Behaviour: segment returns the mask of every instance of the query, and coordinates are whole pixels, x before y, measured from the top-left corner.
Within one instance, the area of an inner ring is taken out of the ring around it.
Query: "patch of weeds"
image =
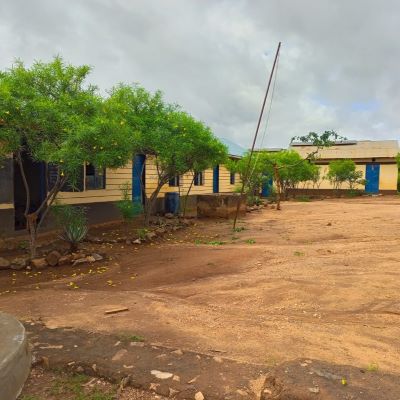
[[[145,340],[145,338],[141,336],[133,334],[122,334],[118,337],[122,340],[132,342],[144,342]]]
[[[138,230],[137,228],[137,233],[140,240],[144,240],[146,237],[147,232],[148,234],[148,230],[145,228],[139,228]]]
[[[303,256],[306,254],[304,252],[296,251],[294,253],[295,256]]]
[[[115,399],[115,394],[113,391],[95,388],[87,390],[86,391],[83,385],[89,381],[89,377],[80,373],[75,375],[70,375],[62,376],[58,377],[50,390],[50,394],[55,395],[67,395],[69,399],[74,400],[111,400]],[[36,400],[36,398],[30,399],[29,397],[23,400]]]
[[[197,239],[193,242],[197,245],[203,244],[203,241],[198,239]]]
[[[50,389],[50,394],[54,395],[67,394],[73,394],[77,396],[83,394],[83,390],[82,385],[88,382],[89,378],[85,375],[81,374],[76,374],[69,376],[61,376],[56,379],[53,385]]]
[[[309,196],[303,195],[298,196],[296,197],[296,201],[301,202],[310,202],[311,200]]]
[[[29,245],[28,241],[24,240],[25,241],[20,241],[18,244],[18,249],[22,250],[26,250],[27,249]]]
[[[236,227],[235,229],[234,227],[234,232],[240,232],[246,229],[244,228],[246,227]]]
[[[248,244],[255,244],[256,242],[254,239],[250,238],[251,239],[247,239],[245,242]]]
[[[224,245],[226,243],[222,241],[210,241],[205,244],[216,246]]]
[[[367,369],[366,367],[367,371],[372,372],[377,372],[379,369],[379,365],[376,363],[370,363],[369,365],[368,363]]]

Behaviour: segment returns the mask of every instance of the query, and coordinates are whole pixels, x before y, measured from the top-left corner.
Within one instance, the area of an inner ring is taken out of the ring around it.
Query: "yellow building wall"
[[[382,190],[397,190],[398,168],[397,164],[381,164],[380,166],[379,185],[379,189]]]
[[[77,204],[84,203],[107,202],[112,202],[120,200],[122,196],[121,191],[121,185],[127,182],[132,184],[132,162],[130,161],[125,167],[116,169],[106,169],[106,189],[86,190],[79,192],[60,192],[56,199],[64,204]]]
[[[398,168],[396,164],[380,164],[379,186],[379,190],[397,190]],[[318,189],[333,189],[333,186],[326,177],[329,169],[329,165],[320,165],[321,174],[324,178]],[[363,171],[362,179],[365,179],[366,175],[366,164],[356,164],[356,171]],[[307,182],[305,185],[301,184],[299,188],[317,189],[317,186],[313,186],[312,182]],[[347,189],[350,187],[345,182],[342,186],[342,189]],[[356,189],[364,190],[364,185],[357,185]]]
[[[308,182],[304,185],[305,184],[300,184],[299,188],[314,189],[333,189],[334,187],[333,186],[327,177],[327,176],[329,169],[329,165],[319,165],[320,171],[320,175],[322,180],[320,186],[314,185],[313,187],[313,182]],[[361,171],[362,173],[362,178],[360,179],[365,179],[366,169],[366,165],[364,164],[359,164],[361,165],[356,165],[356,171]],[[341,187],[341,189],[349,189],[349,185],[345,182]],[[364,185],[356,185],[355,188],[360,190],[364,189]]]
[[[220,165],[219,170],[219,192],[222,193],[230,193],[234,192],[236,187],[241,183],[239,176],[239,174],[235,173],[235,184],[231,185],[230,182],[230,172],[224,165]]]
[[[121,185],[127,182],[132,184],[132,162],[129,162],[125,167],[113,170],[111,169],[106,169],[106,188],[95,190],[85,190],[81,192],[60,192],[56,199],[64,204],[73,204],[117,201],[121,199]],[[154,158],[147,156],[145,167],[146,173],[145,190],[148,197],[153,193],[157,186],[158,180],[158,176]],[[168,183],[162,187],[158,197],[164,197],[167,192],[179,192],[182,196],[186,195],[193,179],[193,173],[188,173],[180,177],[180,187],[171,187]],[[235,177],[235,185],[230,185],[230,173],[224,165],[220,165],[219,182],[219,188],[221,193],[225,193],[234,192],[235,187],[241,182],[238,173]],[[190,195],[201,194],[209,194],[213,193],[213,169],[208,169],[204,171],[203,184],[197,186],[193,184],[190,191]],[[10,208],[14,207],[11,203]]]
[[[145,186],[146,190],[146,196],[150,196],[154,191],[156,189],[158,180],[157,169],[153,158],[147,156],[146,161],[146,182]],[[166,192],[178,192],[183,196],[187,194],[193,179],[193,173],[188,173],[180,176],[180,187],[169,186],[168,183],[162,187],[158,197],[164,197]],[[220,165],[219,176],[219,191],[222,193],[233,192],[235,188],[240,182],[239,175],[236,173],[234,186],[230,184],[230,173],[224,165]],[[213,194],[213,169],[204,170],[203,185],[195,186],[193,183],[189,195],[202,194]]]

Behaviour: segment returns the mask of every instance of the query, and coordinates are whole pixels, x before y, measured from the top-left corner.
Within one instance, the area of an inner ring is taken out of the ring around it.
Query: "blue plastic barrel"
[[[170,192],[165,194],[165,212],[168,213],[174,214],[178,214],[179,210],[179,193],[177,192]]]

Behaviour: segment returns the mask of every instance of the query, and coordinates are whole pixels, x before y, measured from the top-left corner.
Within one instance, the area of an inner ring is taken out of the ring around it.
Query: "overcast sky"
[[[277,43],[283,41],[269,123],[263,146],[286,147],[292,136],[333,129],[350,139],[400,139],[400,1],[391,0],[166,0],[0,0],[0,69],[10,66],[16,57],[29,64],[35,59],[46,61],[58,54],[73,64],[90,64],[94,69],[90,79],[104,90],[119,82],[138,82],[150,90],[161,89],[169,101],[177,103],[210,126],[216,135],[228,138],[246,147],[250,146]]]

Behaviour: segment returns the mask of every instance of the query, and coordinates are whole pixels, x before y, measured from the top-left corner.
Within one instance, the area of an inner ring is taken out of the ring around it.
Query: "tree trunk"
[[[188,197],[194,182],[195,178],[195,174],[194,173],[193,178],[190,185],[188,190],[185,196],[183,212],[183,218],[185,218],[186,214],[186,209]]]
[[[280,207],[281,199],[281,185],[279,171],[277,166],[275,164],[274,166],[274,174],[277,187],[277,210],[281,210],[281,205]]]
[[[146,201],[145,212],[145,226],[149,225],[151,213],[153,209],[155,202],[162,187],[165,183],[164,181],[160,181],[155,191],[151,194],[150,198]]]

